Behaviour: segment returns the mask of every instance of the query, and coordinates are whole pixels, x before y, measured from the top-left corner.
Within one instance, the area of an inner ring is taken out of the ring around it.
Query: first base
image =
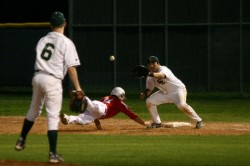
[[[170,128],[183,127],[190,127],[191,125],[191,123],[185,122],[168,122],[166,123],[162,123],[162,127]]]

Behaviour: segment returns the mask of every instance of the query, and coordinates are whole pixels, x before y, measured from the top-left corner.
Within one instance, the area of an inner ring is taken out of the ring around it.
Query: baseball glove
[[[139,65],[135,67],[132,71],[132,76],[133,76],[140,79],[141,78],[143,78],[149,75],[149,71],[148,71],[147,67],[146,67],[142,65]]]
[[[83,91],[77,91],[74,90],[70,91],[70,98],[71,96],[69,107],[72,112],[78,113],[82,113],[86,110],[87,106],[88,105],[87,100]]]

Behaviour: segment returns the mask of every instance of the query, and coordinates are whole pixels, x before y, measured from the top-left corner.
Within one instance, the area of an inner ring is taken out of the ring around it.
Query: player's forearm
[[[137,117],[138,118],[133,119],[134,121],[140,124],[145,126],[146,124],[145,123],[141,118]]]
[[[162,79],[166,77],[165,74],[161,73],[154,72],[150,72],[149,75],[151,77],[153,77],[157,79]]]
[[[75,67],[69,67],[68,69],[68,73],[72,83],[73,83],[73,85],[76,91],[81,91],[82,90],[80,84],[79,83],[77,71]]]
[[[145,94],[145,97],[149,96],[151,94],[151,90],[150,90],[146,88],[143,93]]]
[[[147,98],[151,93],[151,90],[147,89],[145,89],[143,93],[142,91],[140,94],[140,98],[143,99]]]
[[[99,120],[100,119],[95,119],[94,122],[98,130],[102,130],[101,124]]]

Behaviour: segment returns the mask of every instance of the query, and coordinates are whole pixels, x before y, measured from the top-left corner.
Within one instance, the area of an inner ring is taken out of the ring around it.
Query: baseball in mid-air
[[[112,54],[109,58],[110,61],[115,61],[115,56],[113,55]]]

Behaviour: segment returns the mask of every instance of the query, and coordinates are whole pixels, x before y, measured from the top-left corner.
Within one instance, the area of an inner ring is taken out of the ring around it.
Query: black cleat
[[[204,122],[202,121],[197,121],[196,126],[195,128],[198,129],[202,128],[204,126]]]
[[[147,129],[156,128],[161,128],[162,127],[161,123],[158,124],[154,122],[154,123],[151,124],[147,126]]]
[[[25,147],[25,140],[24,142],[23,138],[19,138],[16,143],[15,150],[20,151],[24,149]]]
[[[64,162],[64,159],[58,154],[53,154],[51,151],[49,154],[49,163],[51,163],[55,164]]]

